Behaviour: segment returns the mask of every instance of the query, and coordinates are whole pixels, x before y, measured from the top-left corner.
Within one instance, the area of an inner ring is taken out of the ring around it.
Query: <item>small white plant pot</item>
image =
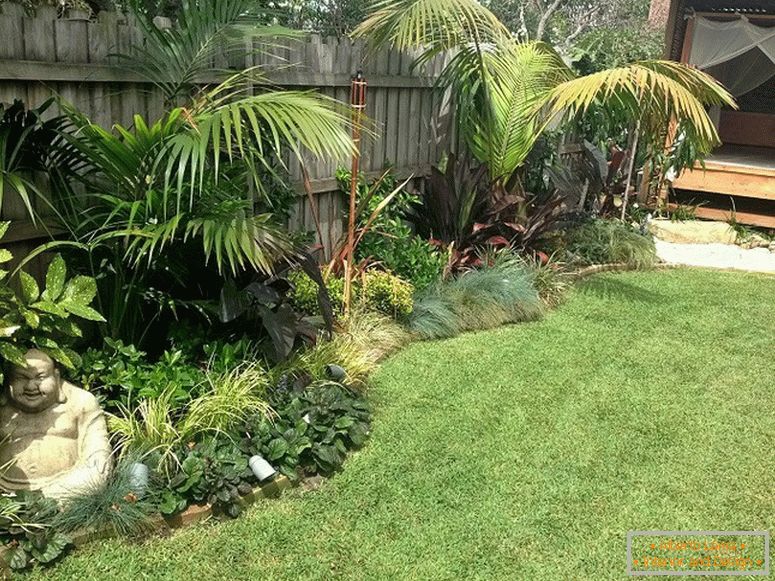
[[[148,466],[142,463],[131,463],[128,469],[129,475],[129,481],[134,493],[140,497],[144,495],[148,487],[149,481],[149,470]]]
[[[267,461],[263,457],[258,455],[254,455],[249,460],[249,466],[257,479],[261,482],[270,478],[276,474],[275,468]]]
[[[332,380],[340,382],[346,380],[346,370],[342,367],[338,365],[334,364],[328,364],[325,369],[328,375]]]

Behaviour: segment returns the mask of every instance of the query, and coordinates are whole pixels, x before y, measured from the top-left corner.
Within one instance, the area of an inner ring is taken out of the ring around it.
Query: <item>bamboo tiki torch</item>
[[[354,150],[352,158],[347,239],[347,249],[344,267],[344,304],[345,316],[349,315],[351,305],[354,252],[356,199],[360,161],[361,126],[363,114],[365,109],[366,82],[360,69],[352,79],[351,86],[351,105],[352,137],[354,145]]]

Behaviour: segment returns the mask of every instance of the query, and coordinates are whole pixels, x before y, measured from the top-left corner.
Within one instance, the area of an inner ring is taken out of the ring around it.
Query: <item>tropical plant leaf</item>
[[[76,316],[89,320],[97,322],[105,322],[104,317],[98,312],[90,306],[78,302],[63,300],[58,304],[68,312]]]
[[[5,341],[0,341],[0,356],[14,365],[27,366],[24,357],[25,353],[21,349],[14,345]]]
[[[63,291],[66,277],[66,265],[64,260],[60,254],[57,254],[52,260],[48,268],[46,276],[46,287],[42,294],[42,299],[52,301],[58,300]]]
[[[33,276],[23,271],[19,272],[22,295],[26,303],[32,303],[38,299],[40,295],[40,291],[37,283]]]
[[[71,279],[66,285],[62,294],[62,298],[61,305],[69,311],[69,307],[64,305],[65,302],[70,305],[75,304],[86,306],[95,298],[97,291],[96,281],[91,277],[79,275]]]

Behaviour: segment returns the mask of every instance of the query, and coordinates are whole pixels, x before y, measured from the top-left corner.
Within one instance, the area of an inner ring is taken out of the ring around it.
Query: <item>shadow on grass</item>
[[[657,291],[639,286],[623,280],[614,274],[613,276],[597,277],[593,277],[585,281],[579,286],[579,290],[583,293],[597,296],[601,298],[622,301],[655,304],[663,303],[669,297]]]

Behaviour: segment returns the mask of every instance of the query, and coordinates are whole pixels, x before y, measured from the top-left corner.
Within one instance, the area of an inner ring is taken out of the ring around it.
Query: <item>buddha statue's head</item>
[[[62,387],[62,379],[54,361],[47,354],[35,349],[31,349],[25,355],[26,366],[12,365],[6,379],[6,403],[28,413],[42,412],[58,403],[64,403],[64,393]]]

